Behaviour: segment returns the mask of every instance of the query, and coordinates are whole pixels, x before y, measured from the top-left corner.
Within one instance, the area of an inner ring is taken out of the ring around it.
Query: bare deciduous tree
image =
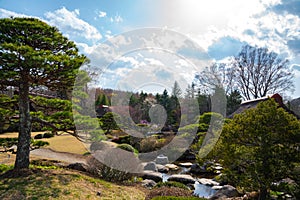
[[[234,82],[237,88],[238,88],[244,99],[249,100],[253,98],[257,98],[265,96],[269,93],[283,93],[287,91],[292,91],[294,87],[293,80],[293,76],[292,70],[289,65],[289,61],[285,59],[284,60],[278,57],[278,54],[271,52],[266,48],[262,48],[254,47],[247,45],[242,48],[242,49],[238,56],[235,57],[232,64],[232,72],[234,72]]]
[[[195,77],[198,81],[198,85],[200,90],[207,94],[210,94],[214,92],[215,88],[223,88],[226,94],[229,94],[234,90],[233,85],[233,81],[234,79],[231,67],[227,65],[224,63],[213,63],[213,64],[208,67],[207,67],[202,71]]]
[[[262,48],[254,47],[247,45],[242,47],[241,51],[237,56],[233,58],[231,64],[215,63],[205,69],[196,76],[200,88],[205,93],[209,93],[218,87],[223,87],[227,95],[230,95],[235,90],[239,91],[243,98],[247,100],[263,97],[270,93],[284,93],[288,91],[293,91],[294,87],[293,80],[294,75],[290,66],[288,60],[279,58],[278,54],[274,52],[270,52],[267,48]]]

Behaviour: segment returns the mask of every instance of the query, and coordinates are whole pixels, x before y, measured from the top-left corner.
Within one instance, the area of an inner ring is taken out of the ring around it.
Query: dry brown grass
[[[42,139],[41,140],[49,142],[50,145],[46,146],[46,148],[50,148],[56,151],[63,152],[73,153],[78,154],[83,154],[87,152],[88,151],[85,145],[77,139],[74,137],[66,133],[64,133],[64,134],[50,138],[46,138]],[[0,138],[16,138],[18,137],[18,133],[16,132],[9,132],[11,133],[0,134]],[[31,134],[32,138],[38,134],[42,134],[46,132],[32,132]]]
[[[66,133],[64,134],[50,138],[46,138],[42,139],[41,140],[49,142],[50,145],[46,146],[46,148],[50,148],[56,151],[61,152],[65,152],[79,154],[83,154],[87,152],[88,150],[84,144],[74,137]]]
[[[64,152],[76,154],[80,154],[81,155],[87,152],[88,152],[88,150],[85,145],[74,137],[68,134],[64,134],[50,138],[41,139],[41,140],[49,142],[50,145],[49,145],[44,148],[49,148],[59,152]],[[2,164],[13,165],[15,161],[15,154],[7,153],[0,153],[0,164]],[[14,138],[18,137],[18,133],[16,132],[12,132],[10,133],[0,134],[0,138]],[[32,138],[36,135],[46,133],[44,132],[32,132]],[[31,155],[30,157],[32,160],[42,158],[37,156]]]

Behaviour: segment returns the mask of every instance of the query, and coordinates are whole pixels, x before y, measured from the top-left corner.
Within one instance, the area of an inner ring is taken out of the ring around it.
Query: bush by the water
[[[160,182],[156,184],[158,185],[154,186],[158,188],[161,187],[165,186],[168,187],[175,187],[184,189],[189,190],[189,188],[185,185],[182,183],[174,181],[169,181],[165,182]]]

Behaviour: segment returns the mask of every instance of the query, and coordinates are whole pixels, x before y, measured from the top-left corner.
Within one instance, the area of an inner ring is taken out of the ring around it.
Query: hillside
[[[98,199],[109,200],[113,199],[120,200],[122,199],[127,200],[140,200],[145,199],[145,193],[137,188],[132,186],[119,185],[94,178],[82,173],[76,171],[61,169],[37,169],[35,168],[30,171],[22,174],[27,174],[27,176],[14,178],[0,176],[0,199],[4,200],[13,199],[56,199],[60,200],[71,199],[85,199],[89,200]]]

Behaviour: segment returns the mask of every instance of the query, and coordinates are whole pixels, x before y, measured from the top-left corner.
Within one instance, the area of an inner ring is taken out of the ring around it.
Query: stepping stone
[[[204,178],[200,178],[199,180],[198,178],[198,182],[203,185],[212,186],[219,186],[219,183],[215,181],[214,181],[211,179]]]
[[[174,164],[166,164],[165,167],[167,167],[169,170],[176,171],[180,168],[176,165]]]
[[[186,162],[184,163],[179,163],[178,166],[189,168],[194,164],[190,162]]]
[[[171,175],[168,179],[168,181],[174,181],[179,182],[185,184],[194,184],[196,180],[191,176],[190,175],[180,174],[174,174],[176,175]]]
[[[148,171],[147,170],[142,173],[142,178],[144,179],[148,179],[152,180],[156,182],[159,182],[163,180],[162,175],[162,174],[158,172]]]

